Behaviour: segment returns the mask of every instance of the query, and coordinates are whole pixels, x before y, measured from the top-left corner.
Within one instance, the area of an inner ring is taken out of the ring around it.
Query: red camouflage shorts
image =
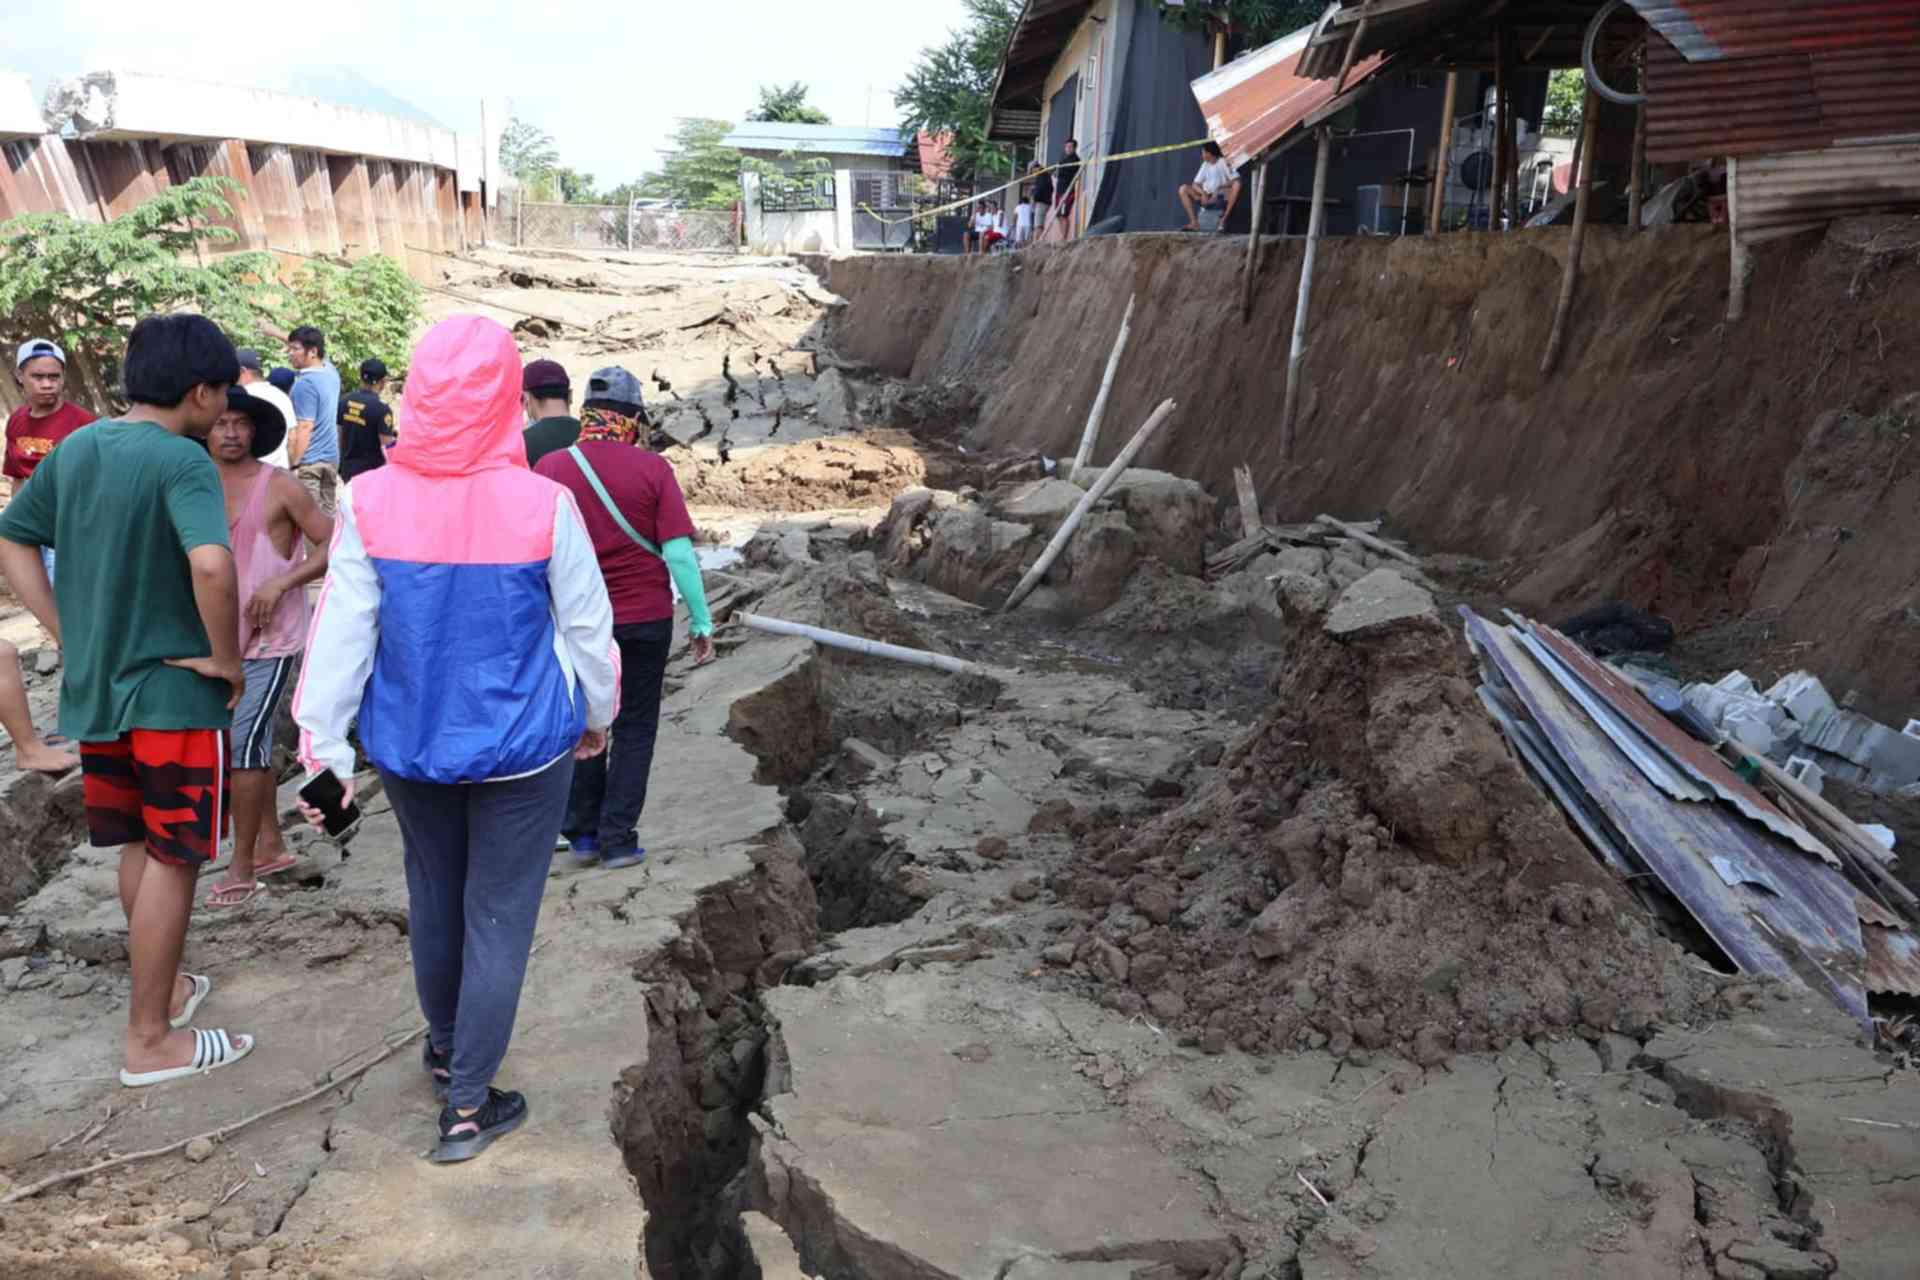
[[[174,731],[134,729],[115,741],[80,743],[85,809],[91,844],[100,848],[143,843],[150,857],[168,864],[199,867],[212,861],[226,823],[228,768],[227,732],[213,729]]]

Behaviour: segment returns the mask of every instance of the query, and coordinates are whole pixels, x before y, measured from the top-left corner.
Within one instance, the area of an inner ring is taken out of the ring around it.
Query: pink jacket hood
[[[425,476],[444,477],[463,476],[505,467],[526,468],[521,358],[510,332],[496,321],[475,315],[455,315],[435,324],[416,346],[406,375],[398,441],[388,455],[389,464]]]

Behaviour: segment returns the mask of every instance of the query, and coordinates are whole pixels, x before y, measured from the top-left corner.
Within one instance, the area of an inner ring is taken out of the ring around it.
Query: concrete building
[[[239,233],[230,250],[273,250],[291,264],[312,255],[389,254],[421,280],[433,277],[435,256],[482,243],[489,237],[488,208],[498,186],[495,165],[505,107],[477,104],[472,129],[463,134],[414,121],[287,94],[136,73],[101,71],[58,83],[48,94],[45,112],[25,113],[33,108],[25,77],[0,72],[0,219],[30,212],[59,212],[99,222],[118,216],[170,185],[209,173],[237,183],[231,226]]]
[[[904,222],[887,223],[868,209],[894,210],[901,205],[901,185],[919,159],[917,149],[910,154],[910,140],[898,130],[766,122],[743,122],[721,141],[747,158],[782,169],[790,176],[784,181],[747,168],[742,172],[745,236],[748,247],[759,252],[824,252],[901,247],[909,230]]]

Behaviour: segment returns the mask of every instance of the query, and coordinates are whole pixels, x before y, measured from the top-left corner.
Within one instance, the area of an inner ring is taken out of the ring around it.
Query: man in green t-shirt
[[[549,453],[564,449],[577,442],[582,424],[570,412],[571,391],[569,375],[559,363],[550,359],[538,359],[527,364],[523,372],[523,402],[529,424],[523,435],[530,469]]]
[[[227,407],[227,389],[240,372],[235,349],[214,324],[197,314],[144,318],[131,332],[123,365],[129,412],[80,429],[41,462],[25,487],[0,514],[0,569],[24,603],[65,649],[59,726],[80,748],[87,819],[93,846],[120,846],[119,889],[128,929],[133,984],[121,1083],[136,1088],[229,1065],[252,1051],[253,1037],[191,1028],[193,1015],[212,987],[209,979],[179,970],[198,870],[213,858],[224,823],[227,730],[244,681],[238,650],[237,584],[219,475],[204,447],[185,436],[203,436]],[[38,552],[56,546],[60,555],[57,587],[50,583]]]

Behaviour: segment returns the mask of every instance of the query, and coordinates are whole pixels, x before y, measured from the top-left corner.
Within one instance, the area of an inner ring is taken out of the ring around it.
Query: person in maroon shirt
[[[5,430],[5,457],[0,472],[15,482],[15,491],[29,479],[38,463],[72,432],[96,420],[94,414],[64,399],[65,355],[60,347],[47,339],[31,339],[18,348],[15,377],[27,400],[9,416]]]
[[[671,465],[636,442],[646,423],[639,381],[625,369],[609,366],[590,377],[577,445],[545,454],[534,470],[568,488],[579,508],[596,553],[614,612],[614,637],[621,654],[621,699],[609,753],[577,763],[563,835],[577,861],[615,868],[636,865],[646,852],[637,844],[637,827],[644,806],[658,725],[662,687],[674,626],[673,584],[688,603],[692,650],[697,665],[712,659],[711,623],[691,539],[695,529]]]

